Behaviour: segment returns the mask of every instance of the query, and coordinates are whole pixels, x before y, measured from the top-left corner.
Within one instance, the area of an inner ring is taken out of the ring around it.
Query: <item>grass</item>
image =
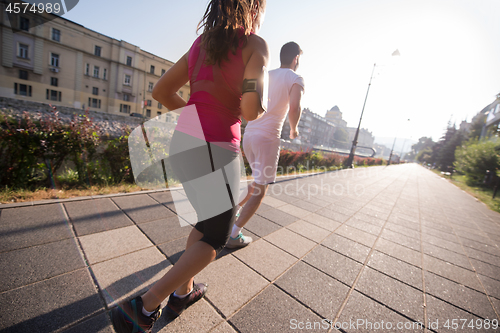
[[[452,178],[446,177],[450,182],[471,195],[483,203],[487,205],[488,208],[492,210],[500,213],[500,188],[494,200],[492,197],[493,195],[493,188],[489,188],[478,184],[478,185],[471,186],[466,184],[466,180],[464,175],[454,175]],[[441,177],[443,175],[437,170],[432,170]]]

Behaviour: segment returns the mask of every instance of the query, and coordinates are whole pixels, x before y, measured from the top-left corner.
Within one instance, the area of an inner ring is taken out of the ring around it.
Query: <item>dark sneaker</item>
[[[199,283],[197,284],[193,284],[193,289],[191,293],[187,296],[183,298],[178,298],[172,293],[169,297],[168,303],[165,308],[167,316],[171,319],[177,318],[184,310],[202,298],[203,298],[207,290],[207,285],[203,283]]]
[[[121,303],[111,311],[111,320],[114,328],[117,333],[147,333],[151,332],[152,326],[161,315],[160,305],[151,316],[145,316],[142,312],[143,305],[142,298],[139,296],[132,300]]]
[[[235,249],[244,247],[248,245],[252,242],[252,238],[248,236],[245,236],[240,232],[236,238],[229,237],[229,239],[227,243],[226,242],[226,247],[230,249]]]

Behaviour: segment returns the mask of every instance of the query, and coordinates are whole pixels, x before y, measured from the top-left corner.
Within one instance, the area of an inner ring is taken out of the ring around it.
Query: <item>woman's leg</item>
[[[216,258],[216,250],[210,245],[200,240],[204,234],[193,228],[189,236],[186,250],[181,257],[171,269],[159,280],[155,284],[148,292],[142,296],[144,308],[148,311],[152,311],[158,307],[164,299],[165,299],[179,286],[178,290],[182,294],[181,288],[188,289],[185,293],[189,292],[192,286],[192,278]]]

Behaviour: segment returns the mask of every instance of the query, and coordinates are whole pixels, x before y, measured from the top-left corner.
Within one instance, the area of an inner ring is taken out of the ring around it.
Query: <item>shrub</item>
[[[481,142],[476,139],[472,139],[456,149],[455,156],[456,161],[454,163],[456,170],[466,176],[466,182],[470,185],[477,183],[482,183],[488,169],[494,175],[496,174],[496,170],[500,168],[499,145],[498,143],[490,141],[486,141]]]

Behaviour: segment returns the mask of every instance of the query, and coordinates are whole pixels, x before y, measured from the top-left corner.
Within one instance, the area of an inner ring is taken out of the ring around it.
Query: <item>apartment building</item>
[[[8,16],[5,10],[9,1],[1,1],[0,6],[2,12],[0,26],[1,63],[0,70],[0,96],[51,104],[116,114],[129,114],[153,117],[169,111],[164,106],[152,99],[152,89],[161,76],[172,66],[172,62],[148,52],[135,45],[109,37],[66,19],[51,14],[27,12]],[[186,101],[189,97],[190,85],[186,84],[178,92]],[[172,113],[171,120],[176,121],[177,115]]]
[[[313,146],[335,147],[334,146],[333,134],[335,129],[335,125],[324,118],[304,107],[298,126],[300,139],[300,143]],[[290,127],[288,117],[288,115],[283,125],[281,138],[285,140],[289,140]]]

